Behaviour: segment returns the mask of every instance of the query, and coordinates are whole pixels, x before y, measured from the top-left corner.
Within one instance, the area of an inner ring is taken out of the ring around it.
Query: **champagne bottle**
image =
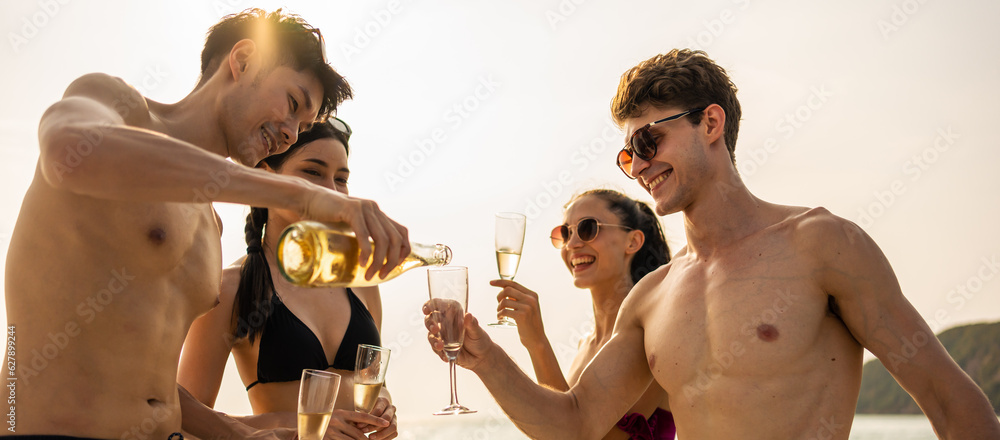
[[[365,280],[365,274],[370,266],[371,258],[363,263],[359,261],[360,250],[356,236],[350,228],[344,223],[329,224],[312,221],[299,221],[287,227],[282,233],[277,248],[277,256],[278,266],[283,276],[293,284],[303,286],[355,287],[372,286],[394,278],[406,271],[417,267],[446,265],[451,261],[452,253],[449,247],[441,244],[431,245],[411,243],[411,252],[398,266],[394,268],[383,278],[377,274],[370,280]]]

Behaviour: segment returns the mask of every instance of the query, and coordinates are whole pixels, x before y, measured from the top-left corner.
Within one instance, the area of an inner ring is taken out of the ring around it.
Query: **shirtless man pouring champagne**
[[[362,258],[374,257],[369,279],[381,270],[383,276],[409,253],[407,230],[381,212],[373,201],[352,198],[303,180],[252,169],[263,157],[286,150],[306,127],[332,113],[352,92],[346,81],[326,63],[321,34],[295,15],[250,10],[224,19],[210,30],[202,56],[201,80],[192,92],[176,104],[162,104],[146,98],[120,79],[102,74],[88,74],[70,83],[62,99],[46,111],[39,125],[40,154],[34,178],[26,194],[10,244],[6,270],[7,323],[16,326],[19,353],[45,353],[38,363],[26,358],[19,363],[16,434],[97,438],[167,439],[183,429],[194,436],[220,438],[252,436],[255,430],[202,406],[175,383],[181,347],[192,321],[216,305],[221,279],[221,223],[210,202],[219,201],[297,211],[310,220],[347,222],[361,240]]]
[[[675,50],[643,62],[623,74],[611,112],[628,137],[617,165],[654,198],[657,215],[683,212],[687,244],[670,262],[638,281],[621,306],[612,337],[583,372],[577,384],[564,394],[537,385],[494,343],[471,315],[466,315],[466,338],[457,362],[477,374],[516,425],[534,439],[597,439],[605,434],[654,380],[667,392],[679,439],[802,439],[847,440],[860,388],[863,348],[871,351],[914,398],[942,439],[1000,439],[1000,424],[982,390],[959,368],[903,294],[888,261],[870,237],[856,225],[822,209],[775,205],[757,198],[745,187],[733,163],[740,113],[735,87],[726,73],[702,52]],[[425,319],[430,343],[439,355],[443,349],[434,321]],[[585,243],[571,235],[566,245],[571,252]]]

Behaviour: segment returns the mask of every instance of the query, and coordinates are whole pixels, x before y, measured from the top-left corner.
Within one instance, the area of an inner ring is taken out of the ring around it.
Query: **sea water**
[[[400,440],[518,440],[527,439],[501,412],[491,412],[454,416],[441,416],[403,420],[399,420]],[[849,440],[937,440],[928,418],[922,415],[857,415],[853,422]]]

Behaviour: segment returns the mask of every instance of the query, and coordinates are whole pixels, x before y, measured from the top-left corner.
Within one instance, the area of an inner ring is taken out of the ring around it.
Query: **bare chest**
[[[676,260],[646,309],[644,319],[646,352],[654,376],[670,395],[680,395],[692,386],[712,387],[727,380],[744,382],[771,377],[780,372],[789,373],[807,369],[825,329],[836,320],[828,311],[827,295],[818,288],[806,257],[796,255],[781,243],[772,242],[770,246],[761,243],[736,250],[728,255],[708,261],[682,257]]]
[[[165,276],[173,273],[186,275],[195,279],[212,278],[217,284],[221,277],[221,225],[213,209],[208,204],[182,204],[168,203],[142,206],[114,211],[110,220],[116,227],[110,229],[119,231],[118,243],[122,254],[136,257],[135,263],[150,271],[163,271]]]
[[[106,201],[75,200],[61,205],[72,208],[62,214],[52,213],[36,216],[51,221],[50,228],[41,228],[36,232],[49,231],[51,236],[38,239],[37,244],[53,247],[45,254],[56,257],[46,264],[63,265],[59,258],[73,259],[74,273],[65,273],[65,281],[75,283],[103,274],[112,267],[129,281],[124,290],[142,295],[122,295],[122,299],[135,298],[134,308],[161,307],[175,310],[192,319],[211,308],[217,300],[222,270],[220,231],[220,223],[210,204],[152,203],[122,203]],[[98,276],[94,282],[104,279]]]

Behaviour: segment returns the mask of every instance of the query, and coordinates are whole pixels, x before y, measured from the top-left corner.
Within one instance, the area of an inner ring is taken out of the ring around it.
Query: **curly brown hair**
[[[660,108],[671,106],[678,106],[685,110],[704,107],[714,103],[722,107],[726,115],[724,139],[732,160],[735,165],[735,149],[741,115],[741,107],[736,95],[737,89],[724,69],[711,60],[703,50],[674,49],[667,53],[657,55],[634,66],[622,75],[616,94],[611,103],[612,118],[620,128],[625,120],[641,116],[643,107],[647,104]],[[703,112],[696,112],[686,116],[693,125],[700,124]]]

